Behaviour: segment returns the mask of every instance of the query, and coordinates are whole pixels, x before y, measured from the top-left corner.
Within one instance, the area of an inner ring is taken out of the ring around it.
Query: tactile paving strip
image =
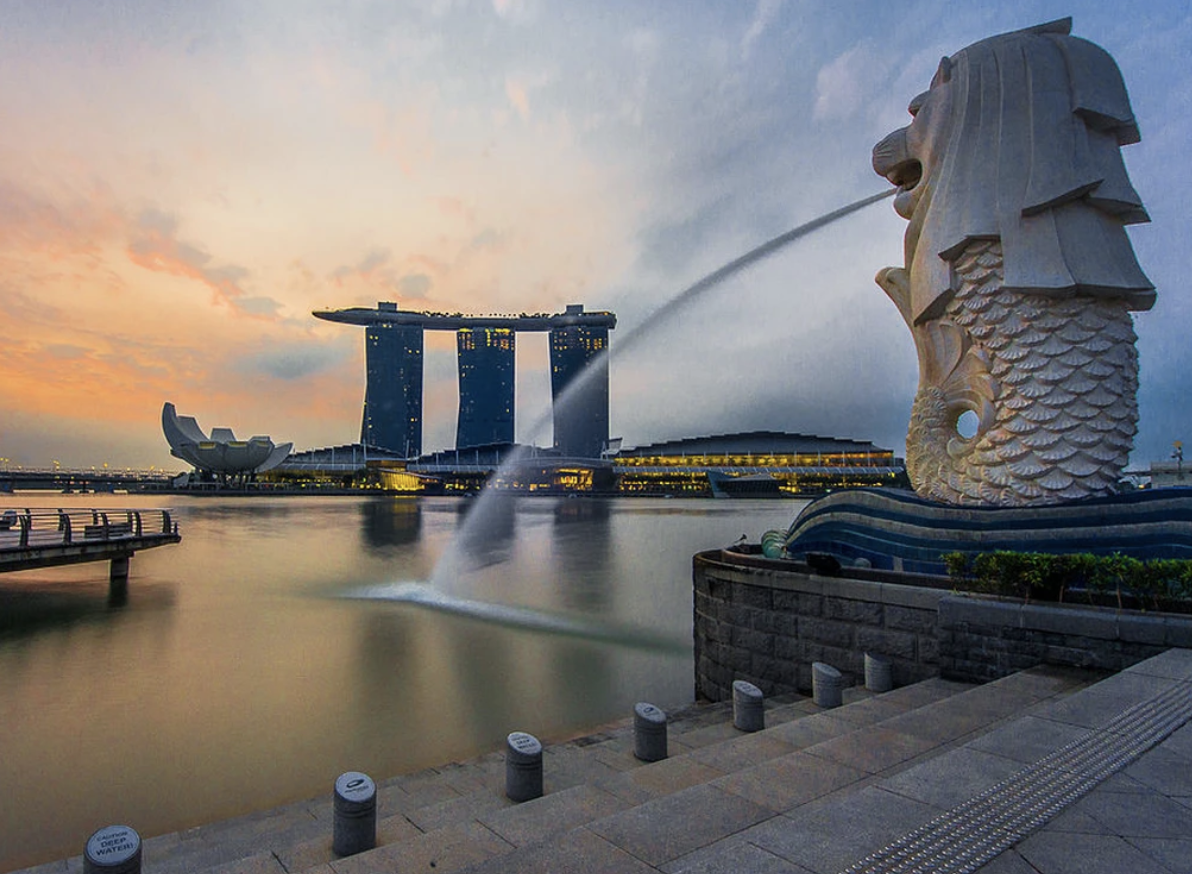
[[[1179,682],[1173,688],[1123,711],[1102,728],[1096,728],[846,869],[842,874],[910,874],[917,871],[938,874],[963,874],[974,871],[1031,833],[1107,778],[1128,765],[1192,718],[1192,686]]]

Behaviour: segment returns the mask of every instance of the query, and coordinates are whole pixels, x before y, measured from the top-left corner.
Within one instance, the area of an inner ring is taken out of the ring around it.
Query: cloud
[[[270,297],[265,296],[240,298],[232,301],[232,305],[239,311],[251,316],[257,316],[269,318],[277,317],[283,307],[282,303]]]
[[[52,357],[59,360],[70,361],[79,359],[85,357],[89,354],[90,350],[84,347],[72,344],[52,344],[44,347],[45,351]]]
[[[880,91],[873,86],[884,77],[885,64],[876,59],[881,56],[868,41],[851,48],[820,68],[816,80],[813,116],[816,120],[839,120],[847,118],[860,110],[864,102]]]
[[[432,287],[433,283],[430,277],[425,274],[409,274],[400,278],[397,284],[398,291],[404,296],[419,298],[424,297]]]
[[[353,276],[368,278],[377,273],[380,268],[389,262],[391,255],[388,249],[382,248],[374,248],[365,254],[357,263],[350,265],[341,265],[330,272],[330,277],[337,281]]]
[[[128,259],[146,270],[197,280],[212,290],[214,302],[228,305],[234,310],[251,316],[262,317],[275,314],[277,308],[261,307],[259,302],[268,298],[251,298],[256,304],[244,306],[245,293],[240,284],[250,275],[247,268],[234,264],[215,264],[211,255],[202,248],[177,238],[178,221],[175,216],[152,208],[143,211],[132,233],[127,249]]]
[[[482,249],[491,248],[499,246],[502,240],[501,234],[495,229],[491,227],[486,227],[474,236],[469,243],[469,249]]]
[[[528,10],[528,5],[527,0],[492,0],[492,7],[494,11],[500,18],[507,19],[516,19],[525,15]]]
[[[505,84],[506,97],[523,121],[528,120],[530,115],[529,99],[525,86],[521,83],[507,77]]]
[[[754,15],[740,43],[740,53],[743,61],[748,61],[752,52],[754,45],[776,18],[778,13],[782,6],[783,0],[758,0],[755,8]]]
[[[236,361],[234,370],[251,375],[262,375],[285,381],[296,381],[330,370],[344,362],[350,354],[342,341],[334,344],[322,343],[312,340],[300,341],[268,342],[268,347],[259,352],[242,356]]]

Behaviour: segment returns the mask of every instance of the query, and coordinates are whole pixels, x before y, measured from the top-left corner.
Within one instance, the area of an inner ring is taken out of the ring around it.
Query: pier
[[[159,509],[121,510],[72,509],[66,510],[7,510],[0,512],[0,572],[25,570],[93,561],[110,561],[110,583],[113,594],[121,594],[126,588],[131,556],[137,551],[180,542],[181,536],[168,510]]]

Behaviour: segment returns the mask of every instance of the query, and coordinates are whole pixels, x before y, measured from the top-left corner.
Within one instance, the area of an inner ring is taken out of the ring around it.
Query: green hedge
[[[1082,590],[1090,602],[1114,595],[1120,608],[1124,595],[1136,597],[1143,608],[1159,609],[1164,602],[1192,601],[1192,560],[1174,559],[1153,559],[1145,561],[1122,555],[1098,556],[1089,553],[1067,554],[1025,553],[1009,551],[996,551],[985,553],[952,552],[942,555],[949,575],[956,584],[969,590],[1020,598],[1060,601],[1073,589]]]

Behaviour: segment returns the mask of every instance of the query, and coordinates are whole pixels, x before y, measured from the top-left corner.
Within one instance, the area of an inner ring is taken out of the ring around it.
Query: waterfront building
[[[268,435],[258,435],[245,440],[237,439],[231,428],[214,427],[209,435],[202,431],[193,416],[178,416],[174,403],[165,402],[162,411],[162,428],[172,455],[192,465],[194,469],[193,475],[183,478],[227,485],[243,485],[257,476],[279,466],[288,455],[292,447],[291,443],[275,444]]]
[[[558,402],[554,410],[555,443],[563,454],[597,459],[608,442],[609,395],[607,362],[596,362],[575,391],[567,392],[587,362],[597,357],[608,345],[608,332],[616,327],[616,315],[607,311],[586,311],[581,304],[567,305],[565,312],[484,316],[399,310],[396,302],[379,302],[375,310],[361,307],[313,312],[316,318],[366,327],[366,390],[361,442],[403,453],[407,459],[421,454],[423,373],[423,332],[427,330],[456,330],[460,399],[456,448],[514,440],[515,332],[550,332],[551,339],[552,399]]]
[[[749,497],[814,495],[838,488],[866,486],[898,486],[906,484],[903,460],[869,442],[767,430],[673,440],[622,450],[613,458],[620,494],[667,494],[688,496]]]
[[[409,470],[409,464],[402,454],[376,447],[359,444],[346,444],[291,453],[282,463],[259,478],[261,488],[274,488],[300,492],[361,491],[381,491],[414,495],[433,495],[443,493],[443,484],[438,478]]]
[[[513,491],[546,494],[663,495],[687,497],[792,497],[821,494],[834,489],[861,486],[906,486],[905,464],[890,451],[864,441],[767,431],[752,432],[681,439],[621,450],[601,459],[572,457],[561,452],[507,444],[436,453],[411,462],[408,470],[441,478],[448,492],[479,489],[495,474],[494,487]]]
[[[417,457],[422,450],[423,331],[419,327],[380,321],[366,326],[366,386],[360,439],[361,443],[402,453],[404,457]]]
[[[407,460],[401,454],[358,444],[294,453],[262,480],[296,489],[382,489],[413,494],[474,494],[490,484],[498,490],[522,493],[698,497],[793,497],[821,494],[834,489],[861,486],[907,486],[904,465],[892,452],[864,441],[766,431],[680,439],[607,453],[603,458],[574,457],[555,449],[501,442],[436,452]]]
[[[515,334],[512,329],[496,327],[464,327],[457,330],[457,345],[459,404],[455,446],[459,449],[498,443],[512,443],[514,439],[515,367]]]
[[[555,448],[563,455],[579,458],[599,458],[607,447],[609,438],[609,371],[607,355],[608,327],[578,323],[559,326],[550,332],[550,350],[552,405]],[[582,313],[582,307],[568,306],[566,315]],[[584,373],[590,365],[595,370]],[[585,375],[582,381],[576,382],[581,374]]]

